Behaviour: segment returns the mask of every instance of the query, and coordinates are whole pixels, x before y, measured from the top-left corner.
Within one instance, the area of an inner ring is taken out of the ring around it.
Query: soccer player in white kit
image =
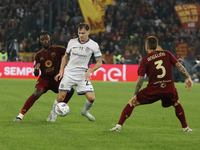
[[[101,60],[102,55],[99,46],[96,42],[89,38],[89,32],[90,34],[89,25],[86,23],[80,23],[78,27],[78,38],[71,39],[68,44],[65,55],[63,56],[61,65],[59,73],[55,76],[55,81],[61,80],[59,87],[59,92],[56,100],[54,101],[53,108],[50,113],[50,115],[47,119],[47,121],[51,122],[55,122],[57,117],[57,115],[55,112],[55,107],[59,102],[63,102],[65,97],[68,91],[69,93],[71,89],[74,85],[76,88],[78,96],[79,95],[83,95],[83,93],[86,97],[86,100],[85,105],[82,111],[82,115],[87,117],[90,121],[95,121],[95,117],[91,115],[88,111],[92,106],[94,104],[95,98],[94,90],[92,85],[90,81],[90,74],[102,66],[102,58]],[[89,64],[93,53],[96,61],[96,63],[93,67],[89,69]],[[64,73],[63,75],[63,71],[64,69]]]

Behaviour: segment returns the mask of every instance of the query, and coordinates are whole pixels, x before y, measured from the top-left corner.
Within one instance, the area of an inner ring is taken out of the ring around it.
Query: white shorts
[[[73,88],[74,85],[76,88],[77,93],[78,95],[82,95],[88,92],[94,92],[93,86],[92,85],[90,81],[82,80],[75,80],[66,75],[63,74],[63,77],[59,85],[59,89],[57,90],[61,91],[70,92],[71,88]]]

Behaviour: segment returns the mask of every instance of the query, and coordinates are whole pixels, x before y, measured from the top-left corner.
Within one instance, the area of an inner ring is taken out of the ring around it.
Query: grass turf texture
[[[70,111],[68,115],[64,117],[59,117],[55,123],[47,122],[46,119],[49,115],[49,112],[57,95],[51,91],[49,91],[40,98],[26,114],[21,122],[14,122],[12,121],[19,113],[26,100],[34,91],[36,80],[8,79],[0,79],[0,109],[1,113],[0,122],[0,150],[50,150],[54,149],[83,150],[130,150],[167,150],[171,149],[176,150],[200,150],[200,144],[199,127],[200,125],[199,112],[200,100],[199,102],[200,93],[199,95],[200,84],[194,84],[193,88],[188,92],[184,83],[176,83],[176,86],[179,93],[179,98],[183,107],[185,110],[187,121],[190,127],[195,132],[189,133],[182,132],[180,123],[175,114],[174,107],[163,108],[160,101],[153,104],[136,107],[131,116],[125,123],[121,131],[119,132],[112,132],[108,130],[114,126],[117,123],[123,109],[134,92],[135,83],[131,82],[104,82],[92,81],[95,91],[96,98],[95,105],[91,108],[90,113],[94,115],[97,121],[93,122],[89,122],[86,117],[81,116],[81,111],[84,106],[85,100],[85,96],[78,96],[76,92],[69,103]]]

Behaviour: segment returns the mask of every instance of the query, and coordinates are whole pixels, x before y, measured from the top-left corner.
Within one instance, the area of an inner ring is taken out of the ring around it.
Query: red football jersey
[[[65,54],[66,48],[58,45],[53,45],[47,50],[45,50],[43,49],[37,53],[36,52],[34,64],[35,65],[39,63],[42,65],[40,65],[41,75],[39,76],[44,77],[50,77],[50,78],[54,77],[59,73],[62,57]]]
[[[138,69],[138,76],[145,76],[145,72],[146,73],[149,79],[149,84],[148,82],[147,88],[151,88],[151,91],[156,93],[160,91],[164,92],[165,90],[166,92],[174,90],[175,87],[174,84],[172,72],[172,65],[175,66],[175,65],[178,61],[169,51],[157,50],[151,53],[146,56],[141,60],[140,65]]]

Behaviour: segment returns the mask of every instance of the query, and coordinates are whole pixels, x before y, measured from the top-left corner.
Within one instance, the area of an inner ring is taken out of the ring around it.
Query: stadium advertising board
[[[137,73],[138,65],[119,65],[107,64],[103,64],[102,67],[97,70],[91,74],[91,80],[96,81],[110,81],[114,82],[121,81],[131,81],[135,82],[137,79]],[[38,78],[34,76],[33,71],[33,62],[0,62],[0,78],[4,78],[25,79],[36,79]],[[95,64],[91,64],[90,67],[91,67]]]

